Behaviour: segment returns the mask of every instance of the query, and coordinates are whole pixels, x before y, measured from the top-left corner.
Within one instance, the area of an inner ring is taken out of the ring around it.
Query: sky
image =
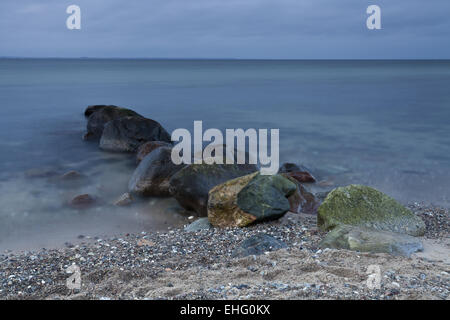
[[[450,59],[450,0],[444,0],[269,0],[37,0],[0,0],[0,56],[36,57],[175,58],[313,59]],[[81,30],[69,30],[66,26],[67,15],[66,10],[69,5],[78,5],[81,9]],[[366,10],[369,5],[378,5],[381,9],[381,30],[368,30],[366,23],[368,16]]]

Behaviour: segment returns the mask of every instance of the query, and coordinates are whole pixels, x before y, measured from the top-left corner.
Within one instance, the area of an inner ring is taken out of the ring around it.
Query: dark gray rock
[[[141,145],[149,141],[161,141],[170,142],[171,138],[167,131],[157,122],[153,120],[140,117],[123,117],[125,118],[116,119],[109,122],[105,125],[100,141],[100,148],[107,151],[120,152],[136,152]]]
[[[129,182],[128,189],[129,187],[129,192],[142,196],[170,196],[169,185],[170,178],[177,172],[182,169],[185,165],[175,165],[171,159],[171,148],[167,147],[161,147],[154,150],[142,160],[134,172]]]
[[[235,257],[243,257],[251,255],[260,255],[266,252],[274,251],[288,247],[285,243],[269,235],[262,233],[256,235],[249,238],[245,240],[233,251],[232,256]]]
[[[103,132],[105,125],[109,122],[113,120],[131,116],[138,117],[143,117],[132,110],[115,106],[102,106],[98,105],[96,106],[91,106],[86,109],[85,115],[89,115],[87,125],[87,132],[85,135],[85,139],[99,139]]]
[[[237,195],[237,204],[240,209],[256,217],[256,221],[260,221],[268,219],[275,219],[280,217],[286,213],[291,208],[287,198],[293,194],[297,190],[297,186],[291,181],[280,175],[271,175],[273,176],[259,174],[252,179]]]

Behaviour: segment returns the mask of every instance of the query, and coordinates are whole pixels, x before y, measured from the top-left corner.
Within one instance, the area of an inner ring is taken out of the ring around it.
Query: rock
[[[140,117],[123,117],[125,118],[116,119],[109,122],[105,125],[100,141],[100,148],[107,151],[120,152],[136,152],[139,147],[146,142],[151,141],[160,141],[171,142],[171,137],[163,127],[157,122],[153,120]]]
[[[251,255],[260,255],[266,252],[274,251],[288,247],[285,243],[269,235],[262,233],[253,236],[245,240],[233,251],[232,256],[235,257],[243,257]]]
[[[308,192],[304,186],[296,179],[292,177],[287,174],[281,174],[292,182],[296,184],[297,189],[292,195],[288,197],[288,202],[289,200],[290,207],[289,211],[296,213],[300,213],[301,212],[309,214],[317,214],[317,210],[320,204],[319,200],[312,193]]]
[[[377,231],[361,227],[356,227],[345,225],[339,225],[327,234],[320,244],[320,247],[325,248],[344,249],[362,252],[383,253],[388,253],[394,255],[408,256],[417,251],[423,251],[423,246],[421,240],[415,237],[404,234],[382,231]]]
[[[163,146],[168,147],[172,147],[172,144],[168,142],[160,141],[150,141],[141,145],[138,149],[136,159],[137,164],[139,164],[143,159],[146,156],[151,152],[156,149]]]
[[[170,196],[169,187],[170,186],[169,182],[172,176],[184,167],[186,165],[175,165],[171,159],[171,148],[167,147],[160,147],[149,154],[143,159],[134,172],[129,182],[128,188],[130,193],[136,194],[142,196]]]
[[[133,202],[133,198],[131,194],[129,193],[125,193],[121,195],[114,203],[115,206],[125,206],[129,205]]]
[[[329,230],[341,224],[365,227],[382,231],[388,231],[408,234],[414,236],[420,236],[424,234],[425,230],[425,224],[421,219],[395,200],[379,191],[370,187],[359,185],[349,185],[351,186],[337,188],[330,192],[318,210],[318,227],[323,230]]]
[[[189,232],[194,232],[198,231],[205,230],[212,228],[212,226],[209,221],[208,218],[204,217],[206,218],[200,218],[190,224],[184,228],[184,231]]]
[[[299,166],[295,164],[291,163],[284,163],[280,168],[278,173],[282,174],[283,173],[288,175],[294,178],[298,181],[302,183],[311,183],[316,181],[316,179],[312,176],[307,168],[303,166]]]
[[[103,132],[105,125],[110,121],[130,116],[143,118],[142,116],[132,110],[115,106],[91,106],[86,109],[85,114],[89,114],[87,125],[87,132],[84,138],[87,139],[96,139],[100,138]]]
[[[206,164],[190,164],[185,167],[172,176],[170,183],[170,190],[171,194],[185,209],[194,211],[201,216],[207,216],[207,209],[208,193],[211,188],[228,180],[236,178],[257,171],[257,166],[246,164],[241,165],[235,164],[231,165],[223,164],[214,164],[210,165]]]
[[[69,201],[69,205],[74,208],[77,209],[86,209],[90,207],[96,202],[95,198],[94,198],[88,194],[83,194],[75,197],[71,200]]]
[[[281,175],[261,175],[257,172],[251,174],[228,181],[211,189],[209,193],[208,206],[208,218],[212,225],[219,227],[243,227],[255,222],[277,219],[285,214],[291,208],[287,198],[295,192],[297,188],[296,184]]]
[[[119,107],[112,105],[91,105],[86,108],[84,113],[85,117],[88,117],[93,113],[102,109],[107,108],[119,108]]]

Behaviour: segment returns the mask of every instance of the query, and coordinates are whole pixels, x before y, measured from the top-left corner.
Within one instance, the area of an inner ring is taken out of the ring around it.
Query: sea
[[[106,59],[23,59],[7,58],[0,61],[0,250],[28,250],[68,245],[86,237],[120,236],[132,232],[162,231],[185,224],[189,220],[180,211],[175,199],[149,198],[132,207],[115,207],[110,204],[127,190],[128,181],[136,166],[133,155],[102,152],[96,143],[83,141],[82,137],[86,129],[84,110],[88,105],[109,104],[130,108],[147,117],[158,121],[169,133],[178,128],[193,130],[193,121],[202,120],[203,128],[234,129],[279,129],[280,163],[292,162],[306,166],[319,182],[310,188],[319,191],[353,183],[369,185],[386,193],[406,205],[417,202],[450,208],[450,60],[396,61],[382,60],[222,60]],[[97,205],[88,210],[74,210],[66,205],[74,195],[89,193],[99,199]],[[51,176],[36,177],[36,172],[62,174],[75,169],[86,177],[80,183],[68,186]]]

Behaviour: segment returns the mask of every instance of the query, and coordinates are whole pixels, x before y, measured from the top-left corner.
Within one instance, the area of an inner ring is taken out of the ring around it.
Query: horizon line
[[[219,58],[203,57],[175,57],[171,58],[165,57],[82,57],[38,57],[16,56],[0,56],[0,59],[39,59],[46,60],[44,59],[73,60],[237,60],[270,61],[446,61],[450,60],[450,58],[245,58],[223,57]]]

